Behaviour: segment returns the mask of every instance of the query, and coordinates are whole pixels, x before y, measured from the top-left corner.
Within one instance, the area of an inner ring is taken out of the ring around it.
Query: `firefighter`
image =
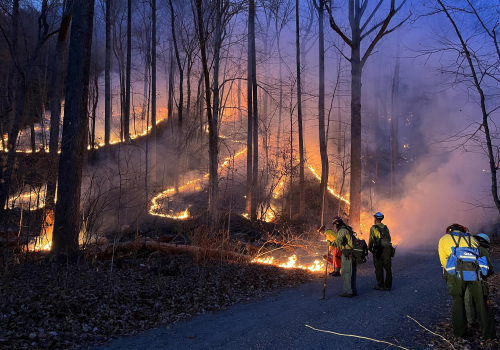
[[[388,291],[392,289],[392,251],[393,251],[389,229],[386,225],[382,223],[384,216],[382,213],[378,212],[374,214],[374,225],[370,228],[370,232],[368,250],[372,252],[377,284],[373,288],[377,290],[384,290]],[[385,279],[384,276],[384,270],[385,272]]]
[[[476,239],[471,236],[467,228],[459,224],[453,224],[447,227],[445,235],[439,240],[438,251],[441,264],[443,268],[443,276],[447,283],[448,291],[452,299],[452,321],[454,336],[460,338],[465,338],[467,335],[467,323],[465,309],[464,296],[466,289],[468,289],[474,301],[482,331],[482,335],[484,339],[489,340],[496,338],[496,333],[492,314],[490,311],[483,293],[483,286],[481,280],[471,281],[464,281],[461,277],[446,271],[448,257],[452,254],[452,247],[468,247],[477,248],[479,245]]]
[[[333,271],[329,273],[332,276],[341,276],[341,250],[337,247],[332,247],[329,243],[329,249],[328,256],[323,255],[323,259],[329,261],[327,262],[333,266]],[[329,229],[325,231],[325,226],[320,226],[322,227],[318,227],[318,233],[326,235],[326,239],[328,243],[335,241],[337,234],[333,230]]]
[[[336,247],[342,250],[341,258],[343,289],[344,293],[339,295],[342,297],[352,297],[357,296],[356,279],[357,265],[355,260],[350,252],[353,246],[353,237],[351,232],[340,216],[335,216],[332,222],[333,230],[337,236],[335,240],[329,243],[332,247]]]
[[[490,244],[490,238],[485,233],[481,233],[473,236],[479,244],[480,255],[487,258],[489,268],[487,276],[482,275],[482,286],[483,294],[485,298],[487,306],[489,304],[489,290],[487,282],[488,277],[494,274],[494,268],[491,262],[490,257],[488,251]],[[467,288],[464,295],[464,301],[467,320],[469,327],[475,327],[479,325],[476,309],[473,298],[470,292],[469,288]],[[488,306],[487,311],[488,313],[490,310]]]

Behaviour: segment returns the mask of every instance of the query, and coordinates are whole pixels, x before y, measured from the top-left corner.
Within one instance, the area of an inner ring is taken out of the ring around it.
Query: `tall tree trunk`
[[[299,212],[300,216],[303,216],[305,208],[305,185],[304,162],[305,164],[304,155],[304,147],[303,124],[302,108],[301,79],[301,69],[300,46],[300,29],[299,6],[299,0],[296,0],[296,60],[297,82],[297,109],[298,127],[299,149],[299,189],[300,193],[299,202]]]
[[[156,138],[157,128],[156,124],[157,122],[156,112],[157,106],[157,74],[156,70],[157,62],[157,43],[156,39],[157,33],[156,0],[152,0],[152,29],[151,60],[151,130],[151,139],[152,143],[151,156],[151,163],[155,170],[152,174],[152,181],[156,181],[160,169],[157,166],[156,156],[157,148],[157,136]]]
[[[209,121],[209,130],[213,129],[212,135],[210,137],[209,143],[212,155],[210,163],[210,172],[217,175],[210,178],[210,189],[211,225],[211,232],[214,233],[218,218],[218,199],[219,195],[218,180],[218,143],[220,104],[220,91],[219,80],[220,58],[220,53],[222,38],[222,12],[223,0],[216,0],[216,16],[214,44],[213,77],[213,117],[211,121]]]
[[[179,128],[182,129],[183,117],[183,68],[182,63],[180,59],[180,56],[176,38],[175,19],[174,9],[173,7],[172,0],[169,0],[170,9],[171,15],[171,30],[174,47],[174,50],[179,72],[179,93],[178,112],[178,116]]]
[[[169,125],[173,125],[173,109],[174,79],[174,68],[172,50],[172,45],[168,45],[170,46],[169,63],[168,84],[168,93],[167,91],[168,97],[167,106],[168,112],[167,112]]]
[[[246,210],[251,219],[253,216],[252,196],[253,172],[253,100],[252,95],[253,95],[252,72],[253,68],[252,59],[252,41],[254,41],[255,24],[254,20],[255,14],[255,7],[254,0],[249,0],[249,19],[248,24],[247,69],[247,183],[246,194],[247,192]]]
[[[319,85],[318,108],[319,136],[319,141],[321,164],[322,168],[321,175],[321,181],[320,186],[322,202],[321,209],[321,225],[323,225],[323,221],[325,208],[325,200],[326,196],[329,172],[329,168],[327,148],[327,134],[325,130],[325,60],[324,37],[324,0],[318,0],[319,2],[317,7],[319,24],[319,69]]]
[[[399,51],[396,58],[396,62],[393,80],[391,98],[391,127],[390,131],[391,151],[391,175],[390,192],[391,198],[394,194],[394,188],[396,181],[396,164],[399,154],[399,113],[399,82],[400,64]]]
[[[74,16],[71,31],[66,92],[62,142],[59,169],[59,177],[58,188],[59,198],[56,205],[52,250],[55,256],[64,256],[71,257],[78,253],[78,238],[81,220],[80,211],[81,183],[83,162],[86,151],[86,135],[88,123],[88,115],[87,110],[93,25],[94,7],[94,0],[74,0]]]
[[[141,120],[143,121],[149,118],[148,112],[149,104],[149,92],[150,88],[149,75],[151,64],[151,50],[150,29],[149,25],[146,25],[145,32],[145,39],[146,43],[145,56],[144,73],[143,96],[143,101],[141,115]]]
[[[105,46],[106,44],[105,53],[105,125],[104,129],[105,135],[104,139],[106,147],[110,145],[111,126],[112,110],[111,99],[111,2],[114,0],[106,0],[106,6],[105,31],[106,39]]]
[[[123,137],[124,141],[129,142],[130,140],[130,120],[131,98],[131,51],[132,41],[131,37],[132,31],[132,4],[131,0],[127,0],[127,8],[128,12],[127,19],[127,58],[126,67],[125,100],[125,109],[123,119],[123,133],[124,133]]]
[[[209,202],[209,220],[210,232],[213,236],[215,232],[215,226],[217,218],[217,206],[218,184],[218,139],[216,126],[218,122],[214,121],[217,117],[212,114],[210,77],[209,75],[208,62],[206,50],[206,34],[203,25],[203,21],[202,0],[196,0],[197,20],[198,32],[201,55],[205,86],[205,99],[207,114],[209,141],[209,181],[210,185]],[[217,5],[219,8],[219,1],[217,0]]]
[[[36,136],[35,125],[34,121],[31,121],[30,124],[30,136],[31,152],[34,153],[36,152]]]
[[[361,150],[361,91],[362,84],[361,81],[362,69],[359,56],[359,47],[352,50],[351,63],[351,150],[351,157],[350,161],[351,165],[350,188],[350,212],[349,210],[350,225],[358,229],[360,224],[361,202],[361,181],[362,173]]]
[[[59,134],[61,115],[61,69],[66,42],[67,35],[69,31],[71,20],[73,13],[73,0],[66,2],[66,7],[64,8],[60,27],[58,33],[55,50],[54,50],[51,62],[52,62],[51,91],[51,114],[50,129],[49,152],[49,175],[47,183],[46,202],[46,206],[49,211],[55,209],[55,200],[57,177],[58,151],[59,147]]]
[[[251,206],[251,216],[250,214],[251,221],[257,221],[257,206],[259,201],[258,190],[258,174],[259,152],[258,137],[259,133],[258,126],[258,107],[256,63],[255,31],[255,0],[250,0],[249,5],[249,34],[250,48],[251,76],[252,94],[251,98],[252,108],[252,124],[253,130],[252,134],[253,140],[253,145],[252,149],[253,153],[252,160],[252,183]]]

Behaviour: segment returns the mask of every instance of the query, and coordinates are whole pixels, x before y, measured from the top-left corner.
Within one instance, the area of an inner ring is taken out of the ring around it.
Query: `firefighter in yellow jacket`
[[[327,262],[333,266],[333,271],[329,274],[332,276],[341,276],[341,252],[340,248],[329,245],[329,249],[328,256],[324,255],[323,259],[327,260]],[[317,231],[322,234],[325,234],[327,242],[332,242],[336,240],[337,234],[333,230],[329,229],[325,231],[325,226],[317,227]]]
[[[333,230],[337,235],[335,241],[329,243],[331,246],[340,248],[342,251],[342,259],[341,257],[342,271],[341,275],[342,277],[344,293],[339,296],[344,297],[350,297],[357,296],[356,280],[357,264],[351,252],[353,245],[353,236],[351,232],[347,227],[347,226],[339,216],[333,218],[332,226],[333,224]]]
[[[446,280],[449,293],[452,298],[452,323],[455,336],[465,338],[467,335],[467,323],[465,309],[464,296],[466,289],[469,289],[477,309],[478,318],[481,325],[483,338],[488,339],[496,338],[496,333],[492,315],[488,308],[483,291],[482,283],[480,280],[474,281],[464,281],[459,275],[446,273],[446,270],[448,257],[452,254],[452,247],[469,247],[476,248],[480,245],[470,234],[467,228],[459,224],[452,224],[446,229],[446,233],[440,240],[438,246],[438,251],[441,264],[443,268],[443,276]]]
[[[374,214],[374,224],[370,229],[370,234],[368,246],[368,250],[372,253],[377,283],[373,288],[377,290],[386,290],[388,291],[392,289],[392,246],[390,233],[388,227],[382,223],[384,216],[382,213],[378,212]],[[384,270],[385,272],[385,279],[384,276]]]

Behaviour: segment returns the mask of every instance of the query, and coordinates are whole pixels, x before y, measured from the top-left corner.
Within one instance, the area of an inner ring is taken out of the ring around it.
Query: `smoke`
[[[460,96],[442,93],[435,108],[430,106],[422,123],[422,129],[419,134],[424,138],[423,143],[428,144],[427,153],[417,158],[410,171],[401,181],[405,192],[402,198],[383,202],[375,211],[382,211],[385,216],[384,223],[388,225],[392,234],[401,244],[402,250],[418,246],[432,246],[437,248],[437,242],[445,232],[446,227],[453,223],[459,223],[469,228],[472,234],[483,232],[493,236],[492,228],[498,217],[498,213],[495,209],[491,194],[491,174],[488,167],[488,159],[484,153],[473,152],[471,147],[463,144],[463,138],[455,142],[443,141],[448,135],[453,135],[471,121],[469,117],[479,113],[475,104],[460,105]]]

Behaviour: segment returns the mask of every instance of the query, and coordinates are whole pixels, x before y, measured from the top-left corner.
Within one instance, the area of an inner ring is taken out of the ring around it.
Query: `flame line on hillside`
[[[335,197],[349,205],[350,205],[350,201],[346,198],[343,196],[341,196],[334,191],[334,189],[327,184],[327,188],[330,193]],[[313,165],[308,165],[309,170],[310,170],[319,181],[321,181],[321,177],[317,172],[312,166]]]
[[[189,208],[182,211],[173,215],[169,214],[164,214],[156,212],[160,207],[158,201],[167,196],[176,194],[175,187],[171,187],[154,197],[151,201],[152,203],[149,210],[149,214],[151,215],[169,218],[174,219],[185,219],[189,218]],[[197,179],[191,180],[182,186],[178,187],[178,192],[184,191],[190,186],[197,184],[201,184],[203,180],[209,177],[209,172],[202,177]],[[247,149],[245,146],[244,148],[232,156],[226,157],[217,170],[220,171],[225,167],[227,167],[230,163],[231,159],[235,159],[244,153]]]

